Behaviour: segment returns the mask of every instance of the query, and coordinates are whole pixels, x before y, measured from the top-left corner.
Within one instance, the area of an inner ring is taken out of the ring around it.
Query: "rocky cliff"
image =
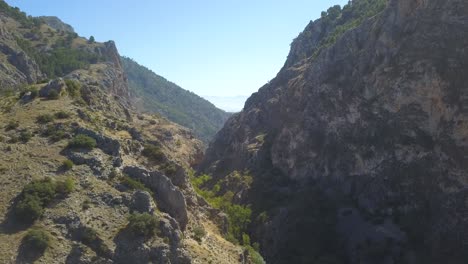
[[[210,146],[200,170],[220,179],[232,172],[249,170],[254,179],[250,192],[242,192],[241,203],[251,204],[258,218],[250,226],[251,235],[261,242],[262,251],[271,263],[465,263],[467,258],[467,172],[467,113],[468,3],[463,0],[395,0],[387,1],[355,0],[337,13],[331,9],[320,19],[311,23],[292,44],[288,60],[276,77],[249,98],[242,112],[231,117]],[[384,3],[384,9],[374,13],[373,4]]]
[[[61,21],[30,17],[0,0],[0,124],[0,180],[0,263],[230,263],[249,263],[249,259],[242,248],[224,239],[215,222],[224,219],[212,217],[218,213],[196,194],[189,181],[190,167],[199,163],[202,157],[203,144],[187,129],[158,116],[138,113],[133,108],[125,71],[122,67],[119,54],[114,42],[99,43],[80,37]]]

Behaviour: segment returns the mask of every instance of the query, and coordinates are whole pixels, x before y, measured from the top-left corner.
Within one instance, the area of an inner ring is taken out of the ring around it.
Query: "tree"
[[[95,40],[94,36],[90,36],[89,41],[89,43],[94,43],[95,41]]]

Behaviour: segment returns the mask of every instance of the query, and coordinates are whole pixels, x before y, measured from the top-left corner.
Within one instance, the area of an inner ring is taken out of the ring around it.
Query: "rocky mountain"
[[[199,163],[202,157],[203,145],[189,130],[158,115],[142,114],[135,110],[125,70],[114,42],[99,43],[80,37],[57,19],[32,18],[0,0],[0,135],[0,263],[252,263],[248,251],[224,238],[228,216],[208,205],[195,191],[190,182],[193,171],[189,168]]]
[[[467,181],[468,114],[467,110],[468,2],[464,0],[353,0],[343,8],[334,6],[322,14],[322,18],[310,23],[293,42],[287,61],[276,77],[249,98],[242,112],[232,116],[210,145],[199,171],[213,175],[203,187],[221,196],[230,191],[238,204],[248,206],[252,211],[248,232],[253,241],[259,241],[261,250],[269,263],[464,263],[468,260]],[[249,185],[231,187],[229,181],[235,171],[252,177]]]
[[[121,59],[128,78],[129,90],[134,94],[135,100],[135,106],[141,111],[160,114],[172,121],[193,130],[197,136],[207,144],[221,128],[230,114],[215,107],[212,103],[189,91],[183,89],[175,84],[156,74],[152,71],[129,58],[123,57]]]

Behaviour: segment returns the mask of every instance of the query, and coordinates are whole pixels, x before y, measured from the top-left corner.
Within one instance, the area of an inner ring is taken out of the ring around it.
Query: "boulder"
[[[143,168],[131,166],[123,168],[123,172],[132,178],[139,180],[154,192],[160,208],[176,219],[182,229],[185,229],[188,222],[187,204],[184,196],[181,190],[171,182],[169,178],[163,174],[157,171],[149,171]]]
[[[48,97],[51,92],[54,91],[58,93],[56,94],[61,94],[66,88],[66,84],[62,78],[59,78],[51,81],[39,91],[39,96],[44,97]]]
[[[131,202],[131,210],[134,211],[141,213],[147,213],[152,214],[155,210],[156,206],[151,196],[151,194],[146,191],[137,190],[134,194],[133,194]]]

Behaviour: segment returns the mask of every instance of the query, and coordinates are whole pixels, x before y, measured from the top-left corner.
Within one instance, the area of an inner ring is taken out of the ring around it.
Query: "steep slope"
[[[122,57],[123,66],[127,74],[130,91],[134,93],[137,101],[136,105],[141,111],[145,111],[153,113],[158,113],[172,121],[186,127],[193,129],[196,135],[201,139],[207,143],[223,125],[229,116],[229,114],[217,108],[211,103],[191,92],[183,89],[173,83],[168,81],[145,67],[138,64],[130,58]]]
[[[463,0],[390,0],[382,12],[378,8],[382,1],[354,0],[343,10],[333,8],[324,13],[322,18],[310,23],[305,30],[291,45],[291,52],[284,67],[274,79],[249,98],[242,112],[231,117],[209,147],[200,171],[213,173],[212,186],[234,171],[249,171],[254,180],[250,189],[233,190],[236,200],[242,204],[251,204],[253,212],[250,236],[261,242],[262,252],[271,263],[465,263],[467,258],[467,170],[467,89],[468,2]]]
[[[155,115],[140,114],[132,110],[126,75],[114,42],[98,43],[79,37],[57,19],[31,18],[0,0],[0,122],[0,177],[2,184],[0,188],[0,263],[210,263],[238,263],[249,260],[241,247],[225,240],[214,222],[223,222],[223,217],[196,195],[189,181],[190,167],[198,163],[202,156],[203,145],[188,129]]]

